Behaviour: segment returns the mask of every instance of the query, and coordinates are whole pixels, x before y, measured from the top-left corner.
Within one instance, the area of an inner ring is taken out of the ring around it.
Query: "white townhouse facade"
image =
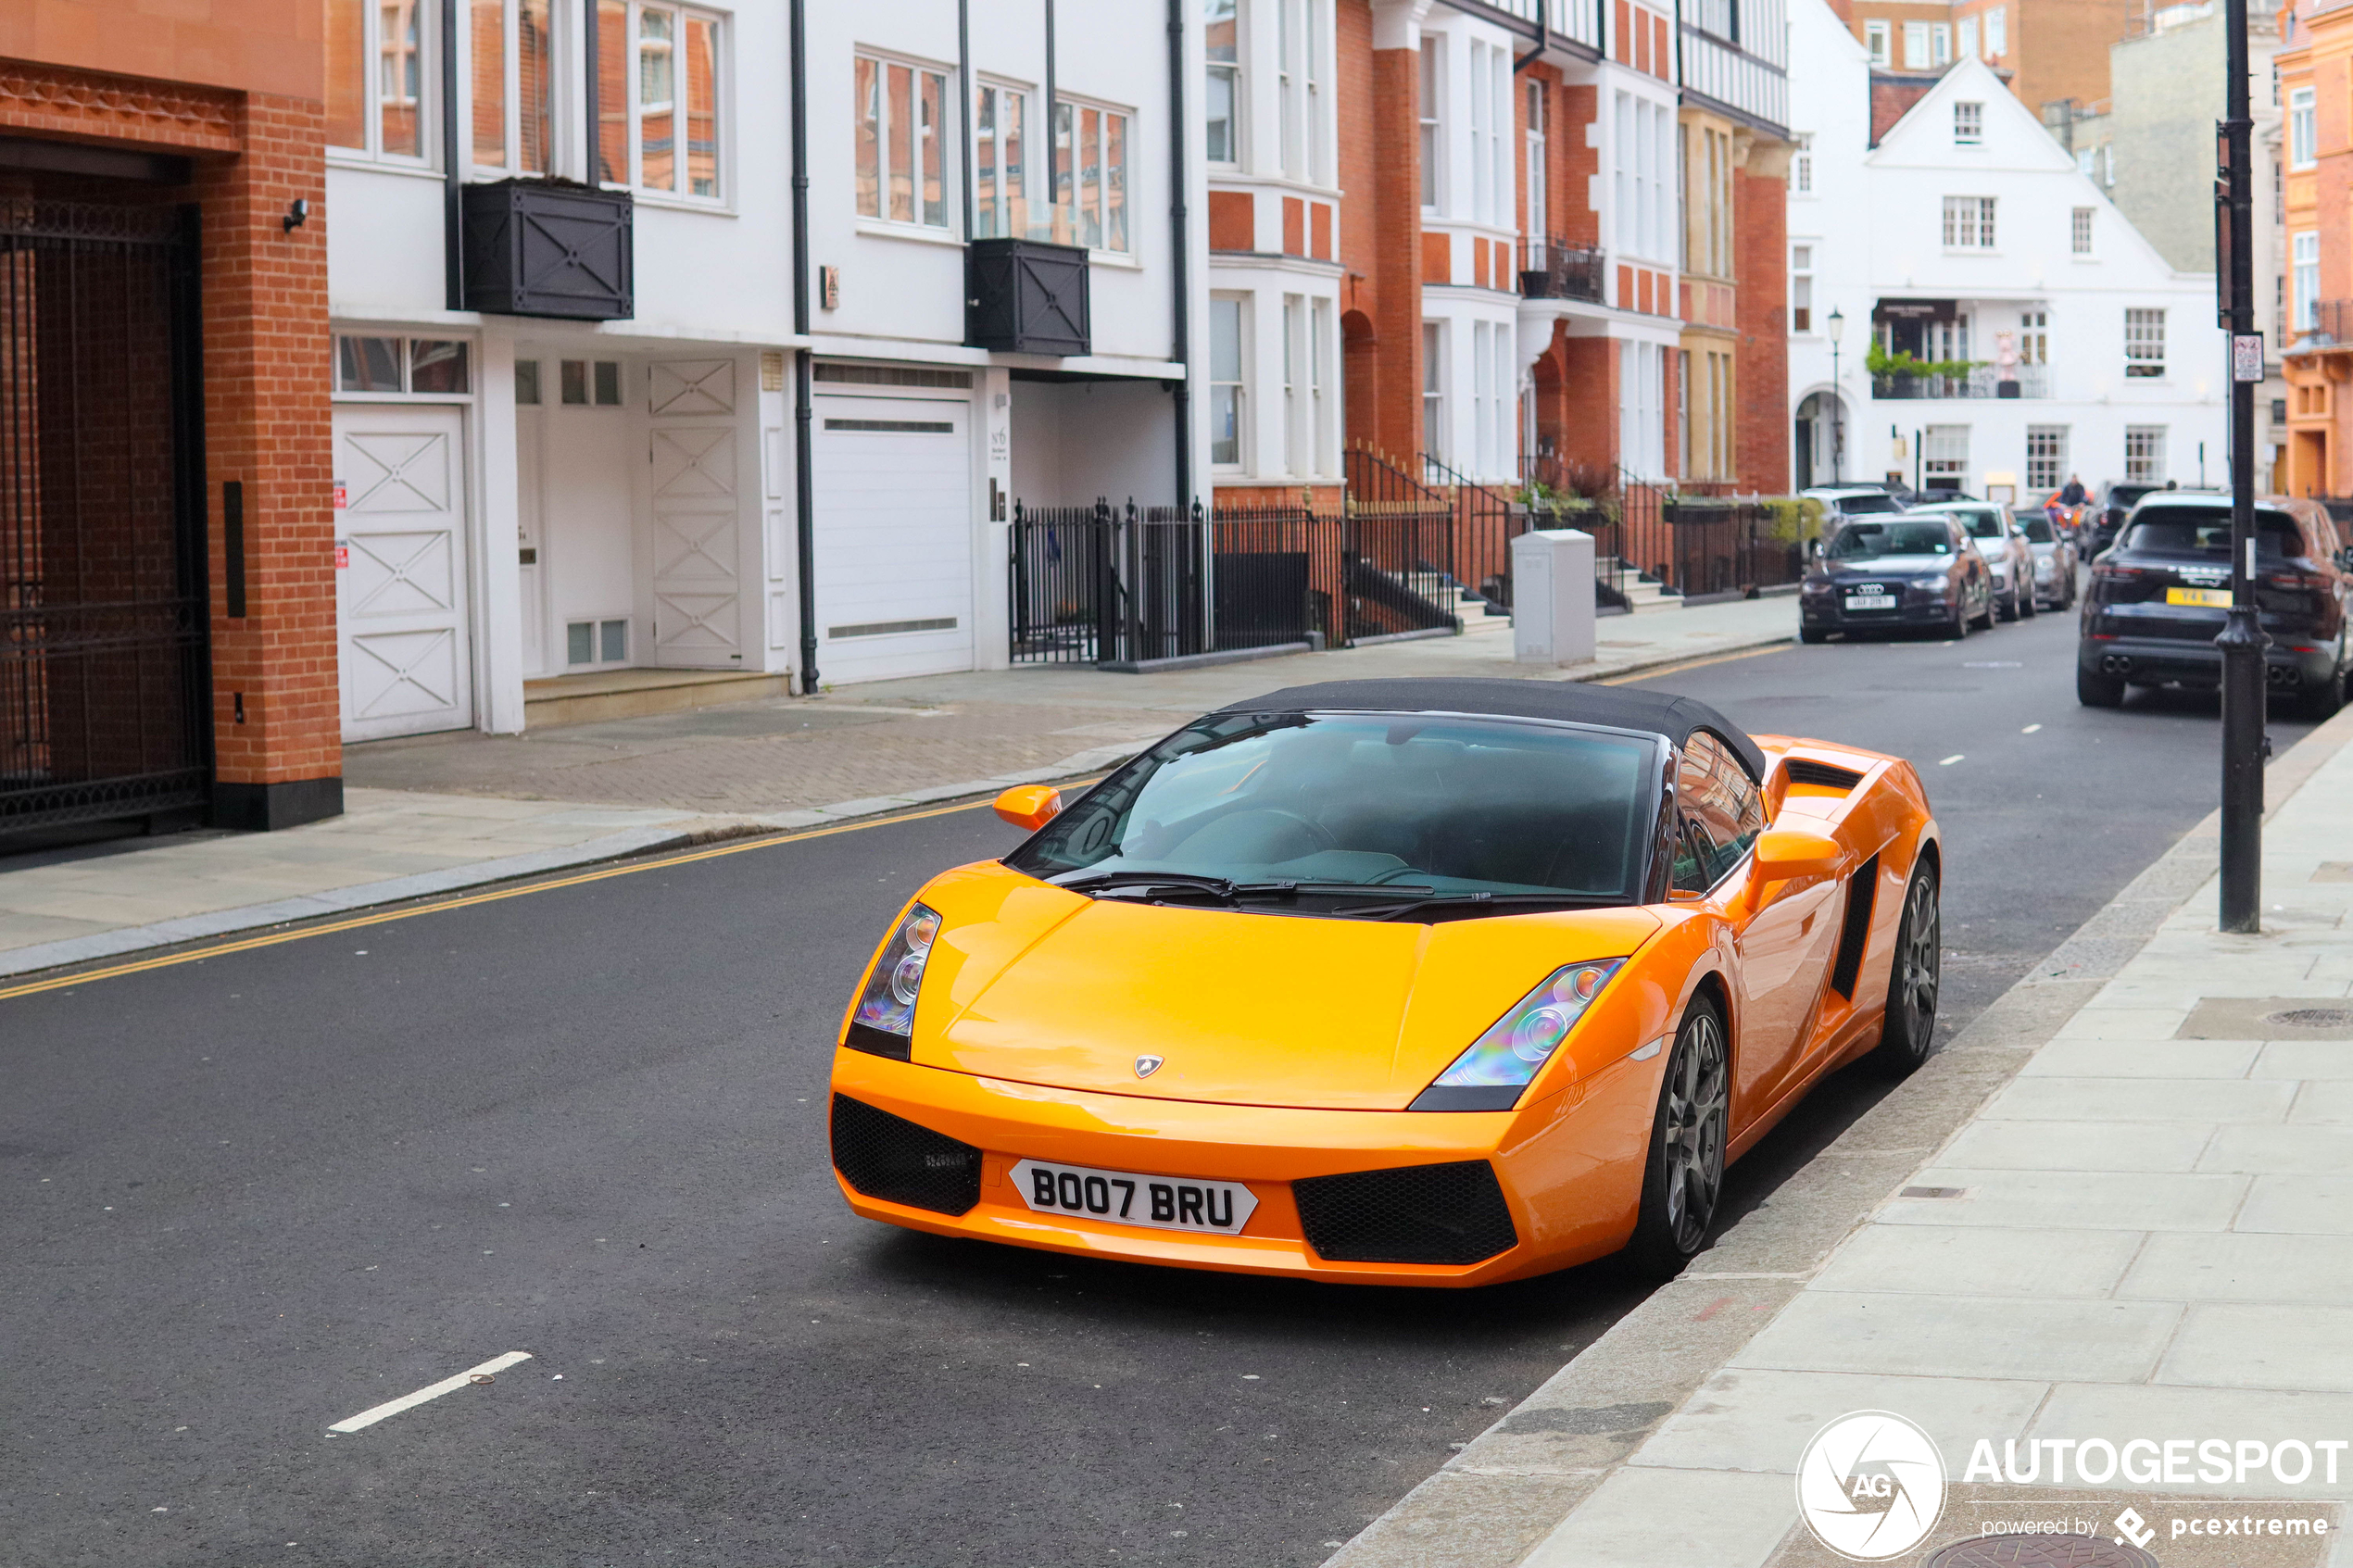
[[[1178,179],[1200,210],[1202,31],[1195,7],[1057,6],[1044,0],[901,0],[864,6],[787,0],[693,6],[663,0],[329,0],[329,272],[345,739],[464,728],[522,730],[528,702],[630,670],[734,672],[779,691],[824,684],[1000,665],[1007,658],[1005,569],[1011,504],[1177,503],[1207,487],[1204,402],[1187,378],[1204,323],[1184,297],[1206,274],[1203,233],[1178,223]],[[807,167],[806,224],[796,221],[795,159]]]
[[[1958,62],[1872,143],[1870,57],[1823,0],[1792,0],[1792,129],[1805,148],[1803,178],[1793,178],[1788,221],[1793,301],[1805,301],[1807,324],[1789,338],[1796,483],[1896,477],[1922,487],[2036,502],[2073,473],[2093,488],[2104,482],[2227,482],[2227,339],[2216,323],[2213,275],[2173,270],[1980,59]],[[1956,365],[1973,365],[1966,374],[1906,373],[1904,364]]]

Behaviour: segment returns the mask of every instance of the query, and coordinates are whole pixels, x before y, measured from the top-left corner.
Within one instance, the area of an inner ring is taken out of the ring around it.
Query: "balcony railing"
[[[2006,374],[1994,366],[1977,366],[1965,376],[1938,376],[1894,372],[1872,375],[1872,396],[1881,400],[2044,398],[2050,396],[2048,365],[2031,364],[2015,366]]]
[[[2295,335],[2291,351],[2353,345],[2353,298],[2313,301],[2313,318],[2309,324],[2300,328]]]
[[[1524,237],[1520,242],[1520,293],[1526,298],[1574,299],[1601,304],[1604,296],[1605,257],[1600,249],[1570,246],[1555,237],[1540,239]]]

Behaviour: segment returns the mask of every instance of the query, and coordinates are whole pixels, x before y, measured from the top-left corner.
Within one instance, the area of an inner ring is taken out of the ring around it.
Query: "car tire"
[[[2031,585],[2024,589],[2021,595],[2019,608],[2020,619],[2032,619],[2037,614],[2040,608],[2034,589]]]
[[[2309,690],[2302,699],[2302,717],[2314,723],[2324,721],[2335,716],[2345,706],[2347,696],[2347,673],[2341,666],[2334,669],[2329,679]]]
[[[1941,917],[1939,908],[1939,881],[1933,865],[1923,856],[1907,884],[1893,957],[1880,1044],[1864,1059],[1876,1073],[1891,1080],[1907,1077],[1926,1060],[1932,1049],[1941,979]]]
[[[1800,626],[1799,640],[1805,645],[1818,645],[1827,641],[1828,632],[1822,629],[1809,626]]]
[[[2013,622],[2020,619],[2020,596],[2014,586],[2001,602],[1995,607],[1998,619],[2004,622]]]
[[[1637,1223],[1627,1251],[1630,1263],[1646,1276],[1672,1278],[1705,1246],[1721,1193],[1729,1121],[1730,1047],[1721,1010],[1712,998],[1703,994],[1688,1005],[1668,1054],[1650,1138]]]
[[[1995,626],[1997,616],[1997,609],[1989,591],[1982,613],[1973,620],[1973,623],[1978,629],[1990,631]]]
[[[2113,709],[2120,707],[2124,698],[2126,684],[2122,679],[2085,670],[2079,664],[2076,678],[2077,696],[2080,704],[2088,707]]]

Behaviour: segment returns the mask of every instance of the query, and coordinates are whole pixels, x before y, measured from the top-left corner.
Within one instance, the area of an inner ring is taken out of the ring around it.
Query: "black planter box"
[[[462,274],[465,308],[495,314],[597,320],[628,319],[634,314],[633,205],[630,194],[540,180],[510,180],[462,188]]]
[[[966,345],[997,351],[1070,357],[1090,353],[1090,296],[1088,253],[1084,248],[1019,239],[988,239],[970,242],[966,248]]]

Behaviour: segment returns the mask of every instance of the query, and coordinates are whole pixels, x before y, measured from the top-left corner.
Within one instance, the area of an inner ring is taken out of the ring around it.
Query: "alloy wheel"
[[[1941,944],[1940,915],[1932,881],[1925,876],[1913,880],[1903,926],[1904,941],[1896,957],[1899,969],[1897,994],[1906,1014],[1908,1035],[1923,1050],[1934,1026],[1941,973]]]
[[[1665,1195],[1667,1223],[1679,1248],[1687,1254],[1696,1251],[1711,1221],[1721,1185],[1729,1105],[1727,1058],[1721,1028],[1713,1013],[1695,1010],[1678,1041],[1667,1078],[1664,1137]]]

